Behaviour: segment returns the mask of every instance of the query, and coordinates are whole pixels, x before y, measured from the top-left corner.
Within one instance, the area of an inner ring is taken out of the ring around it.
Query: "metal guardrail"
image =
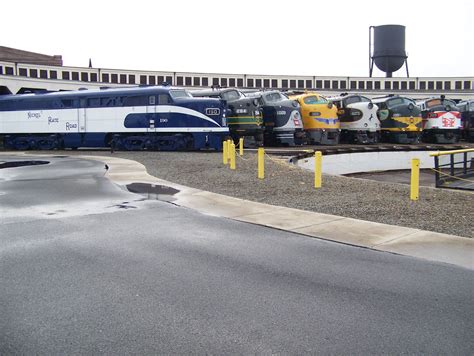
[[[436,187],[439,188],[465,189],[470,190],[474,190],[474,157],[468,155],[470,152],[474,152],[474,149],[461,149],[463,150],[443,151],[430,154],[431,157],[434,157],[435,168],[433,170],[435,171]],[[449,156],[449,162],[441,165],[440,158],[444,156]]]

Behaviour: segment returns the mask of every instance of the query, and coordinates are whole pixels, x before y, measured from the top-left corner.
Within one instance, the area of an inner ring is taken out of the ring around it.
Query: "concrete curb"
[[[440,262],[451,264],[474,270],[474,239],[416,229],[360,220],[253,202],[187,187],[157,178],[148,174],[145,166],[135,161],[112,157],[83,155],[78,157],[104,162],[110,167],[107,177],[116,183],[123,186],[132,183],[140,182],[167,186],[180,190],[174,197],[173,204],[197,210],[202,213],[260,225],[341,243]]]

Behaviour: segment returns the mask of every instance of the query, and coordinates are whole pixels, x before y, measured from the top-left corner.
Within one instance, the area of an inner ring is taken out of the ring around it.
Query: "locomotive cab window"
[[[222,93],[222,99],[229,101],[236,100],[240,98],[240,93],[236,90],[232,90],[230,91],[229,91]]]
[[[346,106],[354,103],[361,102],[361,97],[357,96],[351,96],[353,97],[349,97],[343,100],[344,106]]]
[[[315,96],[307,96],[309,97],[305,97],[303,100],[305,104],[323,104],[327,102],[326,100],[321,97]]]
[[[65,108],[72,108],[74,103],[72,99],[61,99],[62,107]]]
[[[182,98],[192,97],[192,96],[188,91],[184,90],[170,90],[170,94],[173,99]],[[161,102],[161,100],[166,100],[163,98],[167,97],[169,101],[164,103],[165,104],[167,103],[171,103],[171,101],[168,95],[164,94],[160,94],[159,97],[160,99],[160,104],[164,104]]]
[[[283,98],[280,94],[281,93],[276,92],[274,93],[272,93],[265,95],[265,100],[268,102],[277,102],[284,99]]]
[[[387,105],[389,108],[393,108],[392,107],[404,104],[404,103],[408,104],[411,103],[403,98],[392,98],[394,99],[390,99],[387,101]],[[379,106],[380,109],[380,104],[378,104]]]
[[[159,105],[163,105],[171,103],[171,101],[170,97],[166,94],[159,94],[158,97],[158,103]]]
[[[100,98],[89,98],[88,101],[87,106],[90,107],[99,107],[100,105]]]
[[[147,105],[147,99],[149,103],[149,105],[154,105],[155,101],[154,96],[150,96],[148,99],[146,96],[129,96],[131,97],[126,97],[124,102],[124,106],[143,106]]]
[[[110,107],[114,106],[114,98],[110,97],[104,97],[106,98],[101,98],[101,106],[104,107]]]

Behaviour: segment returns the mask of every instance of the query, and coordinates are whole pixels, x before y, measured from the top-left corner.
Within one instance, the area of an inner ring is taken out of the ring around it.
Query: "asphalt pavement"
[[[383,353],[470,354],[474,348],[472,334],[474,315],[472,304],[474,276],[471,270],[453,265],[312,238],[305,235],[222,217],[177,205],[179,193],[137,195],[108,180],[103,163],[75,158],[53,157],[50,165],[0,169],[0,347],[0,354],[151,354],[229,354],[317,353],[330,354],[379,354]],[[127,174],[116,167],[116,174],[126,180]]]

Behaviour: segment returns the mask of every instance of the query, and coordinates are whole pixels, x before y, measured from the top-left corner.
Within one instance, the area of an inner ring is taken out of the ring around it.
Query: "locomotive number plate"
[[[215,116],[220,114],[220,109],[218,108],[206,108],[206,115]]]

